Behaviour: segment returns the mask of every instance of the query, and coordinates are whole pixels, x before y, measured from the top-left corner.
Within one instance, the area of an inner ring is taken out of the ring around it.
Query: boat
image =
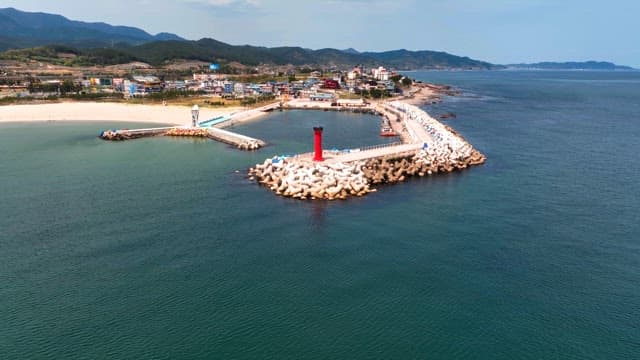
[[[397,136],[396,132],[393,129],[390,125],[390,124],[387,118],[382,122],[381,127],[380,136],[387,137]]]

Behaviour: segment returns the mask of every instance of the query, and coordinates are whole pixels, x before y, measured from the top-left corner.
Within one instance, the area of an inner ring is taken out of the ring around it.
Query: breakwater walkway
[[[228,144],[232,145],[242,150],[256,150],[266,145],[264,141],[221,129],[210,127],[211,128],[199,127],[162,127],[158,128],[134,129],[109,130],[103,131],[99,136],[102,140],[121,141],[135,139],[144,137],[161,136],[190,137],[195,137],[208,138]]]
[[[143,137],[160,136],[204,137],[235,146],[239,149],[244,150],[256,150],[266,145],[265,141],[229,131],[222,128],[257,118],[275,109],[281,108],[282,104],[278,101],[256,108],[227,114],[223,114],[213,118],[197,122],[197,114],[199,110],[197,106],[192,107],[192,121],[198,125],[196,126],[161,127],[157,128],[133,129],[107,130],[102,132],[99,137],[105,140],[120,141],[134,139]]]

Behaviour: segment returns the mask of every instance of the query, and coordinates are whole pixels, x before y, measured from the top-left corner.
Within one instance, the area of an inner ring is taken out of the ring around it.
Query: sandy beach
[[[64,103],[42,104],[12,105],[0,106],[0,122],[60,121],[106,121],[150,123],[174,125],[191,125],[191,107],[183,106],[143,105],[133,104],[85,102],[62,102]],[[214,118],[224,114],[240,111],[242,108],[231,107],[218,109],[201,108],[199,117],[200,121]]]

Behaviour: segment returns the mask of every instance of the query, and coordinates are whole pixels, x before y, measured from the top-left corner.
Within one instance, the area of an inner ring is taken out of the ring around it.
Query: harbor
[[[344,103],[317,101],[302,101],[296,99],[288,101],[279,101],[258,108],[221,115],[199,122],[199,108],[196,104],[191,110],[191,125],[186,126],[112,130],[103,131],[99,137],[105,140],[118,141],[157,136],[195,137],[206,138],[234,146],[240,150],[251,151],[258,150],[266,145],[265,141],[222,129],[232,125],[256,119],[274,110],[291,110],[298,109],[327,111],[331,110],[375,114],[381,117],[380,136],[398,136],[398,143],[378,144],[346,150],[324,150],[322,144],[323,127],[314,127],[314,152],[294,155],[271,157],[249,169],[249,178],[267,187],[278,195],[300,199],[326,200],[345,199],[354,196],[362,196],[375,191],[374,185],[398,183],[414,176],[425,176],[462,170],[485,162],[487,158],[451,128],[443,124],[418,107],[398,99],[368,103],[363,101],[351,101]]]

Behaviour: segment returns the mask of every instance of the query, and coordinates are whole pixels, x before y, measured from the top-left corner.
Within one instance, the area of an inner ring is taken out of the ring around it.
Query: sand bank
[[[191,125],[191,108],[186,106],[139,105],[135,104],[84,102],[62,102],[64,103],[42,104],[12,105],[0,106],[0,122],[51,121],[104,121],[160,123],[171,125]],[[199,119],[202,121],[241,110],[243,108],[225,108],[217,109],[201,108]]]

